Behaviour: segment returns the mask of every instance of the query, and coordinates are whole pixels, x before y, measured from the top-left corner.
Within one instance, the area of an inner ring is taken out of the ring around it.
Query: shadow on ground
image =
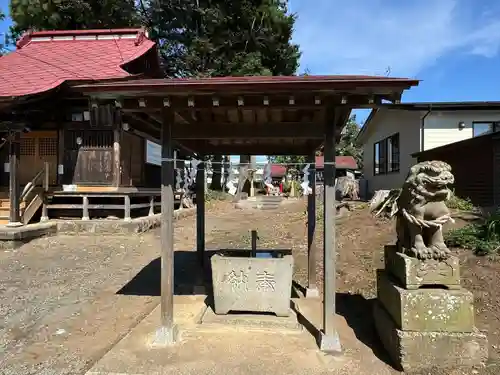
[[[218,253],[232,254],[236,252],[240,255],[245,256],[250,255],[251,251],[249,250],[217,249],[219,250],[205,250],[204,257],[203,266],[201,265],[196,251],[174,251],[174,295],[194,295],[196,287],[205,286],[207,295],[212,295],[211,286],[211,267],[210,258],[214,255]],[[120,295],[147,296],[161,296],[161,259],[159,256],[148,264],[125,285],[116,293]],[[265,250],[257,250],[257,252],[270,252],[287,253],[291,251],[287,249],[267,249]],[[298,297],[293,292],[292,297]]]
[[[383,348],[376,333],[372,316],[374,299],[368,300],[359,294],[337,293],[336,298],[336,305],[337,313],[345,318],[347,323],[352,329],[357,339],[372,350],[374,354],[382,361],[396,369]],[[174,295],[194,295],[195,287],[203,285],[207,288],[206,292],[208,296],[206,302],[208,306],[213,306],[213,301],[211,287],[211,278],[210,257],[222,250],[206,250],[203,269],[200,263],[196,251],[175,251],[174,256]],[[148,296],[161,296],[161,258],[156,258],[147,265],[130,281],[116,293],[123,295]],[[299,317],[300,323],[317,338],[319,338],[319,331],[314,325],[303,318]],[[291,293],[292,298],[300,297],[295,290],[302,291],[299,284],[294,283]]]
[[[195,251],[176,251],[174,254],[174,295],[190,295],[194,294],[194,287],[203,285],[205,276],[207,275],[207,265],[211,256],[217,252],[213,251],[205,251],[205,273],[200,263],[198,256]],[[149,263],[124,286],[116,294],[126,295],[143,296],[161,296],[161,257],[158,257]]]
[[[359,294],[337,293],[336,298],[336,312],[345,318],[347,323],[353,330],[357,339],[372,350],[375,356],[398,371],[402,370],[396,367],[389,357],[378,337],[374,324],[372,312],[376,299],[367,299]]]
[[[360,294],[336,293],[336,313],[344,317],[348,325],[353,331],[357,339],[370,348],[376,357],[396,370],[401,372],[401,369],[397,368],[388,355],[378,337],[374,324],[372,312],[374,303],[377,299],[367,299]],[[317,327],[303,316],[299,314],[299,322],[315,337],[319,345],[320,333]],[[305,288],[294,281],[294,288],[300,294],[305,295]]]

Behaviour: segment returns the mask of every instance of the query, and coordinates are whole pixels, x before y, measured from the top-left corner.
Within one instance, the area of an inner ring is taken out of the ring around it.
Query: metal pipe
[[[421,127],[420,132],[421,142],[420,151],[424,151],[424,132],[425,120],[428,115],[432,112],[432,105],[430,105],[428,110],[426,114],[422,117],[421,122]]]

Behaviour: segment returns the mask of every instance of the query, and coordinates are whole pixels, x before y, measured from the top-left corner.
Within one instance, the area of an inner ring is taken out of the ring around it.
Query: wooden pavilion
[[[335,146],[353,108],[373,107],[385,101],[399,103],[403,91],[417,85],[416,80],[381,77],[357,76],[294,76],[290,77],[231,77],[204,79],[158,79],[95,83],[77,86],[73,89],[90,97],[92,105],[113,105],[125,113],[161,116],[162,171],[161,288],[161,324],[158,339],[167,345],[176,342],[177,332],[173,319],[173,262],[174,242],[173,219],[173,191],[174,169],[173,144],[177,142],[200,155],[231,154],[294,155],[307,155],[311,163],[315,163],[315,151],[324,144],[324,257],[323,330],[319,346],[325,351],[341,351],[334,323],[336,286],[335,201],[334,181],[335,169]],[[309,295],[317,294],[315,266],[317,252],[313,245],[316,219],[315,190],[314,185],[308,199]],[[197,246],[200,262],[203,262],[205,249],[204,194],[200,193],[197,200]],[[204,180],[204,168],[201,164],[197,177],[199,182]],[[203,183],[197,183],[198,187],[202,189]]]

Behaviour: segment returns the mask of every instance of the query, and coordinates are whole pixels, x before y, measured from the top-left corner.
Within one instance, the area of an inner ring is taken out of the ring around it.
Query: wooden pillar
[[[48,195],[50,184],[50,166],[49,162],[44,162],[44,174],[43,191],[44,189],[43,196],[43,200],[41,218],[40,220],[41,222],[49,220],[48,213]]]
[[[173,151],[172,128],[174,120],[174,112],[165,109],[161,133],[162,154],[161,171],[161,326],[157,333],[154,344],[160,346],[173,345],[177,340],[177,328],[174,324],[174,308],[173,304],[174,290],[174,192],[174,172]]]
[[[324,251],[324,276],[323,283],[324,287],[323,298],[323,330],[320,340],[320,350],[327,352],[341,352],[341,348],[339,338],[336,331],[335,322],[336,272],[336,238],[335,217],[336,213],[335,200],[335,124],[335,112],[333,107],[328,112],[326,119],[325,132],[324,155],[324,237],[323,241]]]
[[[199,263],[203,267],[204,263],[205,241],[205,182],[206,178],[205,173],[205,163],[200,163],[198,166],[196,178],[196,212],[197,246],[197,251]]]
[[[319,292],[317,286],[317,274],[316,270],[317,256],[317,248],[315,243],[316,237],[315,233],[316,225],[316,177],[315,154],[314,150],[308,157],[307,163],[311,164],[309,179],[312,192],[308,195],[307,216],[307,229],[308,237],[307,235],[308,245],[308,283],[306,291],[306,298],[310,298],[319,297]]]
[[[87,195],[84,195],[82,198],[82,203],[83,209],[82,216],[82,220],[90,220],[89,211],[89,207],[88,209],[89,203],[89,199]]]
[[[153,216],[155,213],[155,198],[154,196],[150,196],[150,203],[149,212],[148,216]]]
[[[131,221],[131,202],[130,195],[126,195],[125,197],[124,195],[124,221]]]
[[[121,184],[121,174],[122,176],[121,169],[121,133],[122,131],[120,123],[114,130],[113,153],[113,186],[118,188]]]
[[[254,258],[257,256],[257,241],[258,237],[257,232],[256,230],[252,230],[251,233],[251,257]]]
[[[20,215],[20,194],[19,175],[18,171],[20,152],[20,132],[16,132],[10,137],[9,146],[9,187],[10,209],[9,221],[8,225],[13,226],[18,226],[22,225]]]
[[[57,184],[61,186],[64,182],[64,169],[65,151],[65,147],[64,143],[65,139],[65,133],[64,128],[60,128],[58,131],[58,162],[56,174],[57,178]],[[62,127],[61,123],[59,126]]]

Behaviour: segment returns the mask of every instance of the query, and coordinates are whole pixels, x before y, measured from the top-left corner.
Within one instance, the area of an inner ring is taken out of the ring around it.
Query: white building
[[[384,105],[372,111],[360,132],[358,136],[358,142],[363,145],[363,174],[366,181],[368,194],[381,189],[391,189],[400,187],[406,178],[410,167],[417,162],[412,154],[474,137],[483,134],[500,130],[500,102],[478,102],[438,103],[409,103],[394,105]]]

